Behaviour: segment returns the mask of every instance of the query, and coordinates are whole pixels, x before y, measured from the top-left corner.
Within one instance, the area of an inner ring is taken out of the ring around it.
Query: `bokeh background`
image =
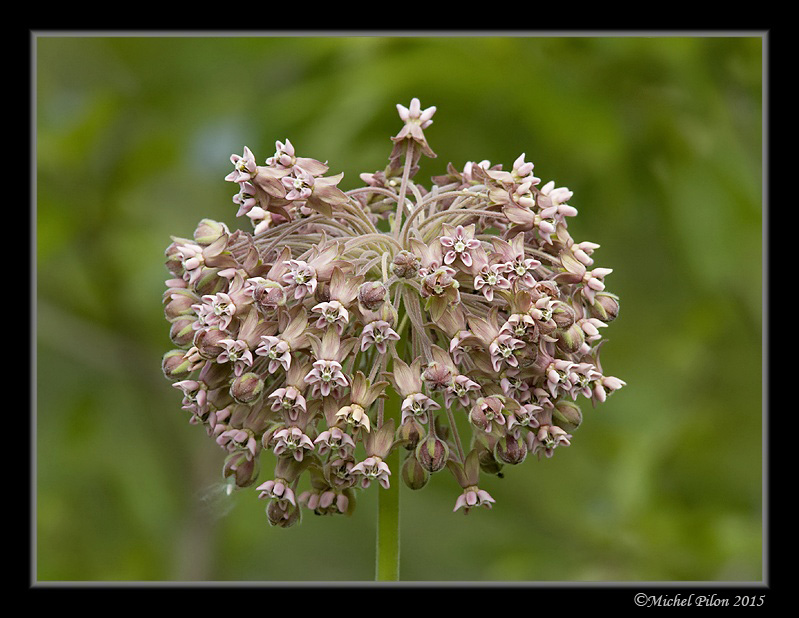
[[[394,105],[416,98],[439,109],[426,135],[439,158],[425,161],[417,180],[482,159],[508,166],[523,152],[540,178],[571,188],[580,215],[569,223],[573,237],[598,243],[597,264],[615,269],[605,282],[621,299],[621,316],[604,331],[603,367],[628,385],[596,410],[589,407],[571,445],[549,460],[531,460],[483,483],[497,501],[493,510],[451,513],[460,488],[443,472],[419,493],[401,488],[401,578],[408,581],[671,582],[756,582],[764,579],[764,468],[762,387],[764,38],[758,33],[710,36],[93,36],[40,33],[32,38],[35,97],[35,369],[33,423],[33,580],[40,581],[368,581],[374,578],[376,486],[362,494],[352,518],[304,517],[302,524],[288,530],[270,528],[255,489],[226,496],[221,488],[223,453],[180,410],[180,394],[160,373],[161,355],[172,347],[160,300],[167,274],[162,255],[172,235],[189,236],[203,216],[249,229],[249,221],[235,219],[229,157],[248,145],[260,161],[273,153],[276,140],[290,139],[301,154],[330,162],[331,173],[344,172],[343,189],[359,186],[359,173],[383,169],[400,122]]]

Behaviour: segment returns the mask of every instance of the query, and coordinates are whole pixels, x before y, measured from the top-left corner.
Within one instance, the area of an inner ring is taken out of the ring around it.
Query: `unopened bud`
[[[162,359],[162,370],[166,378],[172,380],[178,380],[187,377],[191,372],[192,363],[186,357],[186,350],[174,349],[165,353]]]
[[[569,327],[576,321],[576,314],[573,308],[564,302],[556,301],[552,309],[552,320],[554,321],[558,328],[564,329]]]
[[[317,282],[317,286],[315,290],[314,295],[315,300],[319,303],[328,302],[331,300],[330,291],[330,285],[328,281]]]
[[[505,435],[497,441],[494,450],[494,457],[500,462],[511,465],[516,465],[522,463],[526,457],[527,453],[527,448],[524,440],[518,440],[511,435]]]
[[[414,450],[425,433],[424,427],[414,418],[409,418],[398,428],[398,438],[404,445],[407,450]]]
[[[194,232],[194,240],[201,245],[210,245],[225,236],[229,235],[229,230],[225,224],[207,218],[201,220]]]
[[[272,500],[266,508],[267,519],[271,525],[280,527],[287,528],[299,523],[301,516],[300,508],[284,500]]]
[[[594,302],[589,306],[589,310],[592,316],[606,323],[613,321],[618,315],[620,306],[617,295],[606,292],[597,292],[594,297]]]
[[[218,275],[220,269],[204,267],[201,271],[200,277],[194,282],[193,287],[194,291],[200,295],[213,295],[225,289],[228,285],[228,280]]]
[[[252,290],[252,296],[257,306],[266,310],[271,310],[286,304],[286,293],[283,287],[280,283],[273,281],[259,278],[251,281],[253,285]]]
[[[196,317],[188,316],[182,316],[172,320],[169,334],[170,338],[174,344],[181,347],[185,347],[191,345],[195,337],[195,333],[193,326],[196,321]]]
[[[242,488],[252,485],[257,479],[260,471],[259,458],[255,457],[248,457],[249,453],[242,451],[231,453],[226,459],[223,468],[223,476],[226,478],[232,477],[237,487]]]
[[[217,327],[211,327],[209,328],[196,331],[194,338],[194,346],[196,346],[198,354],[203,358],[207,360],[211,360],[215,359],[227,349],[218,343],[222,340],[230,338],[230,334],[222,331]]]
[[[485,473],[502,477],[502,472],[501,472],[503,465],[495,456],[494,452],[490,450],[481,449],[478,458],[480,469]]]
[[[562,400],[557,402],[552,410],[552,417],[558,426],[568,431],[576,429],[582,422],[583,416],[579,406],[575,403],[567,400]]]
[[[471,423],[480,430],[487,432],[491,431],[491,422],[486,415],[480,405],[474,405],[470,410],[468,418]]]
[[[237,377],[233,380],[230,389],[230,395],[238,402],[244,404],[250,404],[258,400],[263,392],[264,386],[264,382],[258,374],[249,372]]]
[[[585,334],[583,330],[578,324],[575,323],[566,329],[558,332],[558,339],[557,344],[558,348],[565,352],[570,353],[576,352],[582,346],[585,341]]]
[[[183,264],[183,259],[180,248],[184,243],[191,242],[186,239],[175,239],[167,248],[165,251],[165,264],[169,272],[177,277],[181,277],[185,271]]]
[[[434,473],[440,470],[445,466],[449,456],[449,448],[446,442],[432,434],[429,434],[426,439],[420,442],[417,446],[415,453],[416,458],[421,466],[428,472]]]
[[[417,275],[419,267],[419,258],[412,253],[406,250],[401,250],[395,257],[392,263],[392,271],[397,277],[406,278],[413,278]]]
[[[430,476],[428,471],[423,468],[415,457],[411,454],[404,460],[401,470],[401,478],[406,486],[413,490],[418,490],[425,486],[429,480]]]
[[[375,311],[381,307],[384,301],[387,291],[384,285],[377,281],[370,281],[362,284],[359,289],[358,298],[359,302],[367,309],[371,311]]]
[[[198,303],[198,296],[193,292],[185,288],[174,288],[167,291],[164,296],[164,312],[167,320],[171,320],[186,315],[195,313],[191,305]]]

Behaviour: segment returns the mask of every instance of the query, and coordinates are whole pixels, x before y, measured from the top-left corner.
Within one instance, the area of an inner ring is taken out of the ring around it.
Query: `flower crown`
[[[163,355],[162,371],[183,394],[182,407],[226,453],[222,474],[239,488],[255,486],[273,525],[289,526],[299,521],[303,507],[320,514],[352,513],[358,491],[376,483],[387,488],[400,477],[409,488],[421,489],[432,474],[447,468],[461,489],[453,510],[493,505],[494,500],[480,485],[481,474],[501,475],[504,468],[522,463],[530,455],[551,457],[557,448],[568,446],[582,419],[579,396],[597,405],[626,383],[604,373],[599,360],[603,329],[619,314],[618,298],[604,288],[611,269],[594,266],[595,243],[573,241],[566,222],[577,214],[570,189],[540,182],[522,153],[508,171],[487,161],[469,162],[460,171],[451,164],[426,187],[414,180],[421,156],[436,158],[424,135],[437,108],[423,109],[414,97],[409,107],[397,106],[402,123],[384,170],[360,175],[364,186],[346,191],[338,187],[343,175],[328,175],[328,164],[297,155],[291,141],[276,142],[276,152],[260,166],[249,148],[231,156],[233,171],[224,178],[236,185],[237,216],[251,219],[252,231],[231,230],[223,223],[203,218],[190,239],[174,237],[165,254],[170,275],[162,301],[175,348]],[[262,451],[272,451],[277,462],[268,480],[259,483]],[[403,455],[400,470],[390,468],[385,458],[396,449]]]

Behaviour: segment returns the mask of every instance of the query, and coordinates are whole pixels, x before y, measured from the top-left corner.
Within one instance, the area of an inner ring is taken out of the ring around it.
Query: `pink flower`
[[[191,412],[194,416],[202,417],[206,415],[208,411],[208,397],[207,388],[205,384],[196,380],[182,380],[172,384],[172,386],[182,391],[183,395],[182,408]]]
[[[240,183],[250,180],[254,175],[256,171],[256,163],[253,155],[249,148],[244,147],[243,155],[231,155],[230,160],[234,165],[234,171],[226,176],[224,180]]]
[[[262,499],[266,498],[289,503],[296,506],[295,494],[286,480],[279,478],[267,481],[256,488],[256,490],[260,491],[259,498]]]
[[[474,280],[474,289],[482,292],[485,298],[488,302],[492,302],[494,297],[494,290],[499,289],[506,290],[511,288],[511,282],[505,277],[505,273],[509,270],[508,265],[504,264],[484,265]]]
[[[298,260],[288,260],[285,263],[289,270],[282,278],[283,282],[287,284],[286,293],[293,293],[295,301],[301,299],[308,295],[313,294],[316,289],[317,283],[317,274],[314,268],[304,261]]]
[[[396,105],[400,118],[407,124],[418,125],[420,129],[425,129],[434,121],[430,120],[436,111],[436,107],[432,106],[424,110],[421,110],[420,100],[414,97],[411,101],[409,109],[400,104]]]
[[[530,386],[526,381],[519,377],[521,371],[516,368],[510,368],[503,372],[502,377],[500,381],[500,385],[504,394],[508,397],[512,398],[520,402],[526,401],[531,395]]]
[[[390,485],[389,478],[391,474],[390,468],[380,457],[372,456],[357,464],[352,469],[352,473],[358,474],[361,479],[361,487],[365,488],[369,487],[371,481],[377,479],[380,484],[383,488],[388,489]]]
[[[601,376],[593,381],[592,399],[596,402],[603,403],[609,395],[626,385],[624,381],[612,376]]]
[[[552,396],[556,397],[559,391],[571,392],[570,391],[574,382],[571,377],[576,363],[563,359],[555,359],[548,367],[546,371],[547,381],[547,386]]]
[[[236,216],[246,215],[252,209],[257,206],[256,191],[255,187],[250,183],[246,181],[241,181],[239,193],[233,197],[233,202],[239,206]]]
[[[291,350],[288,343],[277,337],[273,336],[262,336],[260,345],[256,348],[255,352],[257,355],[266,357],[269,361],[268,369],[269,373],[274,373],[281,367],[287,371],[291,365]]]
[[[569,204],[573,191],[535,177],[535,166],[521,154],[508,169],[477,158],[459,170],[452,163],[427,186],[418,177],[421,156],[436,157],[425,136],[436,110],[412,99],[409,107],[396,105],[403,127],[393,138],[387,167],[358,175],[362,185],[345,191],[338,187],[344,174],[328,175],[328,163],[297,155],[291,140],[275,141],[275,153],[260,167],[249,148],[229,158],[234,168],[224,179],[238,184],[233,209],[246,228],[232,231],[223,223],[204,217],[187,238],[173,236],[164,256],[169,277],[162,302],[173,348],[161,358],[162,372],[182,394],[181,407],[190,413],[190,421],[226,451],[223,475],[240,487],[256,486],[272,525],[287,527],[300,521],[300,507],[331,515],[353,512],[357,492],[375,482],[386,488],[397,471],[388,465],[397,449],[406,449],[400,479],[413,490],[423,487],[431,474],[447,469],[462,490],[453,510],[491,507],[495,499],[479,487],[481,476],[524,461],[529,452],[549,458],[558,446],[570,446],[571,434],[584,422],[578,396],[600,404],[626,383],[604,373],[598,357],[605,340],[601,333],[619,313],[618,298],[604,289],[609,269],[594,265],[596,242],[575,242],[567,228],[578,210]],[[274,465],[273,480],[258,485],[260,466],[267,461]],[[298,502],[293,494],[301,481],[307,485]]]
[[[253,362],[253,356],[246,341],[238,340],[227,338],[219,341],[219,345],[224,346],[224,351],[218,355],[216,361],[220,363],[232,362],[234,366],[234,375],[239,376],[243,373],[245,367],[251,366]]]
[[[449,408],[455,399],[464,407],[468,407],[471,401],[471,397],[470,393],[476,393],[480,391],[480,386],[478,383],[464,375],[454,375],[447,386],[444,393],[445,405]]]
[[[504,397],[498,396],[480,397],[472,407],[469,413],[469,419],[471,423],[483,431],[487,433],[501,429],[506,423],[505,410],[506,412]]]
[[[203,304],[194,306],[197,312],[201,324],[207,326],[215,326],[222,330],[227,330],[233,317],[236,313],[236,306],[229,294],[222,292],[212,295],[204,295],[202,298]]]
[[[490,509],[495,501],[488,492],[482,490],[475,486],[472,486],[465,489],[461,495],[457,498],[453,513],[463,507],[465,514],[471,509],[478,506],[483,506]]]
[[[234,452],[240,450],[246,450],[254,457],[257,453],[258,443],[252,432],[245,429],[231,428],[219,434],[216,439],[217,444],[224,447],[230,452]]]
[[[306,400],[299,390],[292,386],[278,388],[268,397],[274,400],[271,406],[271,411],[282,411],[290,421],[297,421],[300,414],[307,411]]]
[[[347,457],[353,452],[356,447],[355,442],[351,436],[337,427],[333,427],[328,430],[322,432],[314,441],[318,448],[319,454],[323,456],[331,452],[335,456]]]
[[[422,423],[427,423],[429,418],[427,413],[432,410],[440,409],[440,405],[429,397],[419,392],[407,395],[401,405],[401,424],[405,423],[407,419],[413,418]]]
[[[317,329],[322,330],[332,326],[336,329],[339,335],[343,334],[345,328],[349,322],[349,313],[345,307],[337,300],[330,300],[332,301],[319,303],[312,308],[312,312],[320,314],[315,324]]]
[[[318,360],[313,363],[313,368],[305,378],[305,382],[312,386],[314,394],[319,393],[323,396],[327,396],[338,387],[345,387],[349,385],[349,381],[342,371],[342,367],[340,363],[336,361],[324,360]]]
[[[540,425],[538,415],[544,409],[540,406],[530,403],[522,405],[519,409],[512,412],[506,416],[508,432],[516,438],[519,438],[523,429],[537,429]]]
[[[432,124],[432,117],[437,109],[434,105],[422,111],[419,99],[413,98],[408,108],[400,104],[396,105],[400,118],[405,122],[400,132],[395,136],[391,138],[395,145],[389,157],[390,160],[395,161],[405,152],[402,146],[406,140],[412,140],[423,155],[433,158],[436,156],[428,144],[423,131]]]
[[[561,428],[555,425],[540,426],[537,431],[528,433],[528,450],[540,457],[542,453],[548,458],[552,457],[555,449],[559,446],[570,446],[571,435]]]
[[[308,173],[300,168],[294,167],[294,176],[284,176],[281,181],[287,191],[285,199],[292,201],[306,200],[311,196],[314,185],[314,178]]]
[[[400,337],[390,326],[388,322],[379,320],[370,323],[363,328],[360,351],[365,351],[373,345],[375,346],[380,354],[387,354],[387,341],[398,341]]]
[[[490,358],[495,372],[499,372],[503,364],[513,367],[518,367],[518,360],[515,354],[516,351],[525,348],[526,344],[521,340],[515,338],[510,335],[502,333],[489,345]]]
[[[310,438],[298,427],[286,427],[273,434],[271,442],[275,444],[273,450],[274,454],[279,456],[286,452],[290,453],[296,461],[302,461],[306,450],[310,451],[314,449],[314,445]]]
[[[272,166],[276,166],[284,168],[290,168],[294,163],[295,150],[291,142],[287,139],[284,145],[281,141],[276,141],[276,151],[274,155],[266,159],[266,164]]]
[[[551,218],[559,222],[566,216],[576,216],[578,213],[576,209],[566,203],[574,194],[566,187],[556,188],[553,180],[541,187],[538,202],[541,209],[541,216],[544,218]]]
[[[363,406],[356,403],[351,403],[353,404],[342,407],[335,415],[337,419],[341,419],[355,430],[363,428],[367,433],[371,431],[371,421]]]
[[[471,224],[465,228],[461,225],[454,227],[445,223],[441,225],[445,235],[439,238],[441,245],[447,249],[443,259],[445,265],[451,265],[456,259],[460,259],[464,266],[468,268],[472,265],[472,251],[480,248],[481,244],[478,240],[474,239],[475,225]]]

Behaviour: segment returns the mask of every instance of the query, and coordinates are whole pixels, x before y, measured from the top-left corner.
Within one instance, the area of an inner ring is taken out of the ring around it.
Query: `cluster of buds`
[[[542,185],[522,153],[509,171],[485,161],[467,163],[460,172],[451,164],[426,187],[414,180],[421,156],[436,157],[424,135],[436,108],[422,110],[417,98],[407,107],[397,105],[404,126],[396,136],[386,169],[361,176],[364,185],[345,192],[337,187],[343,175],[328,175],[327,163],[296,155],[292,142],[276,142],[276,152],[260,165],[249,148],[231,158],[234,170],[224,179],[238,186],[232,201],[254,229],[232,231],[223,223],[203,218],[190,238],[173,238],[165,253],[170,276],[162,299],[174,347],[163,356],[162,371],[182,393],[182,409],[226,452],[222,474],[238,488],[254,487],[265,501],[269,523],[287,527],[299,521],[304,507],[318,514],[351,514],[358,490],[402,482],[414,490],[425,486],[431,474],[447,469],[460,487],[454,510],[493,505],[494,499],[480,485],[481,474],[502,475],[505,467],[521,464],[529,455],[551,457],[558,448],[568,446],[582,418],[578,397],[597,405],[625,383],[603,372],[599,358],[603,329],[619,314],[618,298],[604,288],[610,269],[595,266],[592,255],[599,245],[572,240],[566,222],[578,212],[569,202],[572,192],[549,181]],[[260,478],[263,451],[271,452],[276,463],[266,480]],[[401,470],[391,470],[385,458],[396,449],[401,455]]]

